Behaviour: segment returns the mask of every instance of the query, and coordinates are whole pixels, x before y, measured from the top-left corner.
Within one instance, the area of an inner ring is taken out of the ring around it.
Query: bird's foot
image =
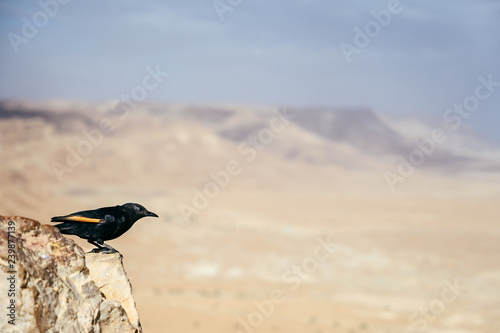
[[[112,250],[104,248],[95,248],[90,251],[86,253],[103,253],[108,254],[112,253],[117,252],[116,250]]]
[[[110,254],[119,252],[115,249],[112,247],[108,245],[104,244],[104,246],[92,249],[92,250],[87,253],[99,253]]]

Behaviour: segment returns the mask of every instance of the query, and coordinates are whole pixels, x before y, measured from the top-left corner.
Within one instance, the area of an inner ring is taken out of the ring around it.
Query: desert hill
[[[500,322],[497,312],[500,286],[499,248],[500,148],[440,124],[428,124],[418,119],[394,119],[368,109],[304,108],[215,104],[211,105],[147,102],[131,107],[113,102],[3,100],[0,104],[0,212],[4,215],[29,216],[47,224],[51,216],[127,202],[139,202],[159,215],[161,219],[140,221],[129,233],[109,243],[122,252],[145,332],[367,332],[412,332],[425,323],[431,332],[493,332]],[[385,176],[387,172],[398,173],[402,157],[407,159],[437,126],[445,129],[448,139],[391,189]],[[461,284],[452,301],[431,313],[421,313],[437,303],[455,282]],[[330,253],[317,248],[330,243]],[[86,251],[92,247],[77,238]]]

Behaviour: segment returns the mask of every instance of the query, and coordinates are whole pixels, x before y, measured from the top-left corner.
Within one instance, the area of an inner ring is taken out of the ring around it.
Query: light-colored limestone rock
[[[108,270],[110,282],[120,281],[128,288],[116,292],[112,290],[113,283],[107,287],[107,295],[119,295],[127,308],[127,313],[119,301],[107,298],[99,289],[85,264],[85,257],[82,249],[73,241],[62,236],[55,227],[41,224],[34,220],[16,216],[6,217],[0,216],[0,302],[4,311],[0,317],[0,331],[17,333],[74,332],[102,333],[106,332],[135,333],[142,332],[129,283],[122,265],[121,256],[111,256],[104,254],[96,254],[93,262],[95,266],[109,264],[112,269]],[[8,309],[2,305],[10,304],[13,300],[15,307],[10,318],[7,314]],[[133,324],[129,319],[128,313],[133,313]],[[15,262],[10,256],[15,253]],[[102,266],[100,270],[107,271]],[[94,276],[100,275],[95,271]],[[99,281],[104,281],[102,276]],[[129,294],[125,295],[127,289]]]

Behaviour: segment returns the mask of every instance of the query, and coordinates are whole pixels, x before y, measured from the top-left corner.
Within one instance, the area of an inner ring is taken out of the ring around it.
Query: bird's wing
[[[94,223],[98,223],[105,222],[105,220],[103,219],[94,218],[90,218],[82,216],[74,215],[70,215],[66,216],[60,216],[51,218],[51,222],[79,222]]]
[[[64,216],[59,216],[51,218],[51,222],[74,222],[97,223],[102,223],[106,221],[106,216],[111,216],[113,217],[123,215],[123,210],[119,205],[114,207],[107,207],[101,208],[94,210],[83,211]]]

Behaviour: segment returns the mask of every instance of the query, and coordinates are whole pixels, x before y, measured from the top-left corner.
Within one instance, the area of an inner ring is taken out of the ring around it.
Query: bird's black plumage
[[[63,222],[55,226],[64,234],[75,235],[88,240],[88,242],[98,247],[91,252],[103,251],[107,253],[117,252],[114,248],[104,243],[104,241],[115,239],[130,229],[135,222],[139,219],[147,216],[158,217],[158,215],[149,211],[139,204],[133,203],[127,203],[121,206],[107,207],[92,210],[82,211],[63,216],[52,217],[51,222]]]

